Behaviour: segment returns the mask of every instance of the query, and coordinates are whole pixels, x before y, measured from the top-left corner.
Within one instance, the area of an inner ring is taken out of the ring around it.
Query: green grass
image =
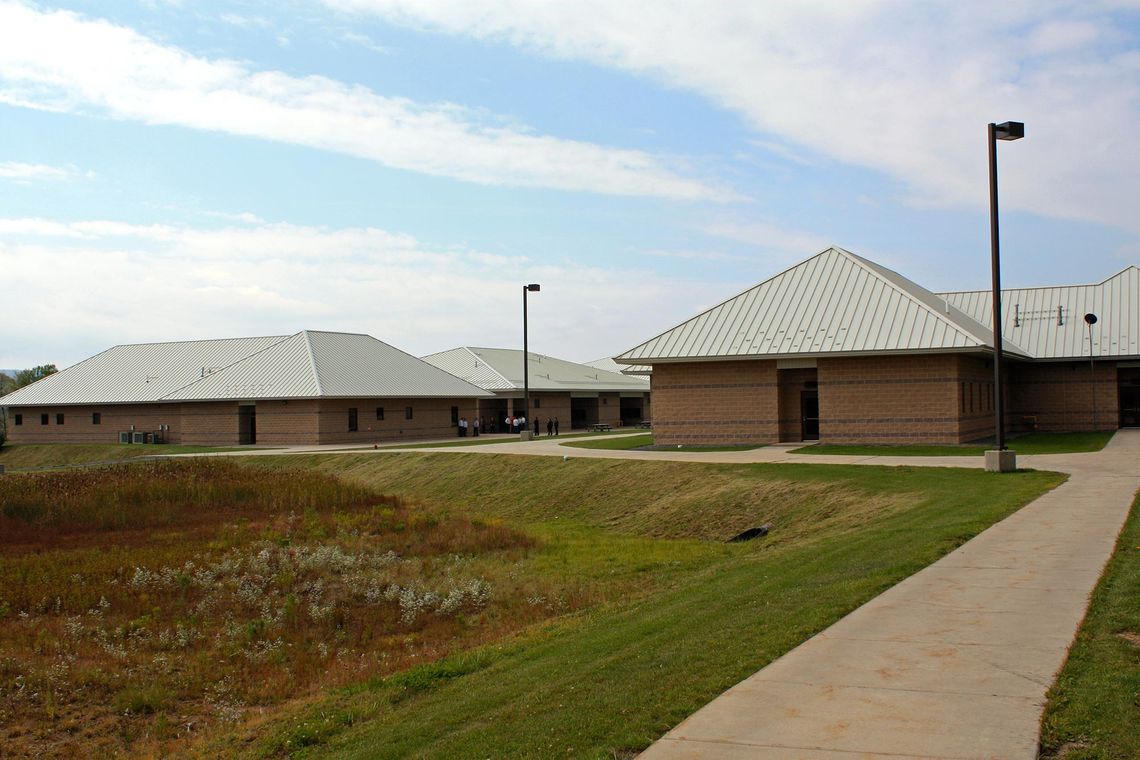
[[[562,445],[579,448],[613,450],[629,450],[652,446],[655,444],[651,432],[609,440],[587,441],[567,443]],[[659,450],[690,452],[724,452],[753,450],[760,447],[753,445],[725,446],[696,446],[678,445]]]
[[[822,455],[891,456],[980,456],[993,446],[983,445],[938,446],[934,445],[828,445],[824,444],[795,449],[795,453]],[[1038,433],[1028,434],[1009,440],[1007,447],[1025,455],[1092,452],[1101,450],[1111,438],[1115,431],[1075,433]]]
[[[205,753],[347,757],[629,757],[724,690],[868,600],[948,552],[1064,478],[1052,473],[1026,472],[1005,476],[953,469],[700,464],[440,454],[257,458],[246,466],[318,468],[367,484],[382,484],[386,493],[482,513],[540,534],[549,551],[544,572],[606,574],[608,565],[642,571],[647,579],[642,591],[528,630],[507,640],[326,696],[271,721],[241,741],[206,746]],[[742,545],[717,544],[745,527],[768,522],[774,527],[766,539]],[[702,545],[710,548],[698,561],[683,561]]]
[[[376,448],[384,450],[390,450],[461,447],[498,444],[519,442],[519,437],[515,435],[499,436],[493,437],[481,436],[477,438],[458,439],[436,442],[428,442],[405,444],[392,444],[380,445]],[[607,436],[631,432],[630,430],[620,428],[612,431],[569,433],[559,435],[556,440]],[[544,427],[541,437],[534,440],[547,439]]]
[[[239,448],[162,444],[158,445],[94,444],[8,444],[0,448],[0,463],[10,470],[73,466],[87,464],[125,461],[141,457],[194,453],[222,452],[244,450]]]
[[[1093,594],[1090,607],[1058,680],[1048,694],[1048,702],[1042,724],[1042,757],[1072,760],[1124,760],[1140,757],[1140,592],[1140,498],[1137,498],[1104,575]]]

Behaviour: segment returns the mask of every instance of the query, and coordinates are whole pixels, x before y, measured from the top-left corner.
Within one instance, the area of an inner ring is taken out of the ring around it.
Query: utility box
[[[1012,472],[1016,471],[1016,452],[1011,450],[987,450],[984,455],[985,457],[985,470],[988,472]]]

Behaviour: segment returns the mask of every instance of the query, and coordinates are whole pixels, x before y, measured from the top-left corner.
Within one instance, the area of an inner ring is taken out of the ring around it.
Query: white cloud
[[[479,183],[694,200],[733,200],[735,193],[683,175],[665,160],[645,152],[535,134],[499,123],[476,111],[448,103],[425,104],[377,94],[367,89],[318,76],[296,77],[277,71],[257,71],[244,62],[204,58],[151,40],[129,28],[63,11],[41,12],[23,4],[0,1],[0,104],[159,124],[168,124],[302,145],[373,160],[391,167]]]
[[[728,220],[720,220],[705,225],[702,229],[707,234],[747,244],[763,250],[773,251],[794,256],[800,260],[806,255],[821,251],[836,243],[818,235],[784,229],[773,223],[764,221],[756,221],[744,222]]]
[[[162,224],[138,225],[108,220],[62,221],[42,218],[0,219],[0,270],[5,273],[5,309],[21,319],[0,322],[0,366],[29,366],[50,361],[69,365],[114,343],[287,333],[307,328],[366,332],[417,355],[461,345],[515,346],[521,342],[519,282],[538,281],[544,287],[530,299],[530,340],[534,350],[578,361],[627,349],[725,296],[736,285],[674,280],[636,269],[606,269],[572,263],[547,264],[464,249],[434,249],[408,235],[372,228],[329,229],[288,224],[248,222],[215,230]]]
[[[79,177],[90,177],[94,176],[92,172],[82,172],[72,166],[64,166],[64,167],[16,162],[0,162],[0,179],[6,179],[21,182],[29,182],[47,180],[61,181],[73,179]]]
[[[583,60],[649,77],[666,86],[692,90],[741,115],[757,132],[846,163],[876,169],[906,184],[906,202],[942,206],[984,206],[987,201],[985,127],[988,121],[1025,120],[1028,139],[1001,147],[1003,206],[1064,218],[1103,222],[1140,231],[1134,200],[1140,193],[1140,153],[1134,125],[1140,122],[1140,55],[1136,51],[1134,3],[1094,2],[918,3],[907,0],[756,2],[752,0],[689,1],[587,0],[571,3],[519,3],[511,0],[326,0],[327,5],[347,11],[373,14],[396,23],[515,45],[549,57]]]

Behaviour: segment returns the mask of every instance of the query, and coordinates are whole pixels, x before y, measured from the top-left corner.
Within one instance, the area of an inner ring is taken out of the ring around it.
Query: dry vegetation
[[[221,460],[191,460],[68,472],[5,476],[0,494],[0,717],[2,756],[155,755],[187,751],[204,732],[255,720],[263,710],[329,687],[389,674],[504,635],[538,619],[587,604],[586,594],[545,585],[516,570],[533,546],[533,539],[501,524],[416,509],[364,487],[305,470],[275,472],[243,467]]]

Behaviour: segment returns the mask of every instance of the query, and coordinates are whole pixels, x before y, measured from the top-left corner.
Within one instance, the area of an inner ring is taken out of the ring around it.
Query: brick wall
[[[119,431],[129,431],[133,424],[136,431],[151,432],[158,430],[160,425],[171,425],[166,441],[177,444],[181,439],[181,404],[149,404],[145,405],[107,405],[40,407],[11,407],[8,412],[8,440],[13,443],[117,443]],[[48,414],[48,425],[40,425],[41,414]],[[100,414],[100,425],[93,424],[93,413]],[[63,425],[57,424],[57,414],[64,414]],[[20,414],[22,424],[15,425],[15,416]]]
[[[801,393],[809,389],[807,384],[817,382],[817,372],[815,368],[802,368],[798,369],[778,369],[779,415],[779,441],[799,441],[803,439]]]
[[[457,436],[457,427],[451,423],[451,406],[459,406],[459,415],[473,421],[476,414],[476,399],[401,399],[385,398],[351,400],[325,399],[318,402],[318,437],[321,444],[369,443],[402,439],[409,440]],[[358,431],[348,431],[348,408],[358,409]],[[376,420],[376,407],[384,407],[384,420]],[[406,419],[405,408],[410,406],[413,410],[412,420]]]
[[[995,422],[995,404],[992,362],[979,357],[957,356],[958,384],[957,389],[959,424],[958,438],[961,443],[987,438],[993,439]],[[1006,398],[1010,397],[1007,388]]]
[[[778,440],[779,426],[776,362],[768,360],[735,361],[655,364],[652,378],[653,413],[655,442],[662,445],[683,444],[728,444],[769,443]]]
[[[314,400],[258,401],[255,406],[256,414],[256,444],[261,445],[311,445],[319,443],[318,432],[318,412],[319,402]],[[368,410],[361,409],[361,423],[364,424],[363,413]]]
[[[1061,362],[1057,363],[1012,363],[1008,365],[1010,372],[1009,399],[1009,422],[1011,429],[1022,430],[1034,428],[1043,431],[1084,431],[1094,429],[1093,411],[1095,386],[1096,428],[1103,430],[1117,429],[1119,422],[1119,395],[1116,365],[1097,362],[1094,373],[1087,362]]]
[[[820,440],[824,443],[867,443],[890,444],[923,443],[960,443],[959,384],[959,357],[955,355],[912,356],[845,357],[819,358],[818,365],[820,416]]]
[[[223,402],[190,402],[182,404],[182,431],[181,442],[189,445],[236,446],[239,442],[238,402],[233,401]]]
[[[568,431],[571,418],[571,404],[569,392],[558,393],[552,392],[544,392],[540,393],[532,393],[532,407],[537,401],[538,405],[533,410],[532,420],[536,415],[540,422],[540,430],[542,435],[546,434],[546,421],[555,417],[559,418],[560,432]],[[521,408],[522,400],[520,399],[515,402]],[[533,430],[533,423],[530,428]]]

